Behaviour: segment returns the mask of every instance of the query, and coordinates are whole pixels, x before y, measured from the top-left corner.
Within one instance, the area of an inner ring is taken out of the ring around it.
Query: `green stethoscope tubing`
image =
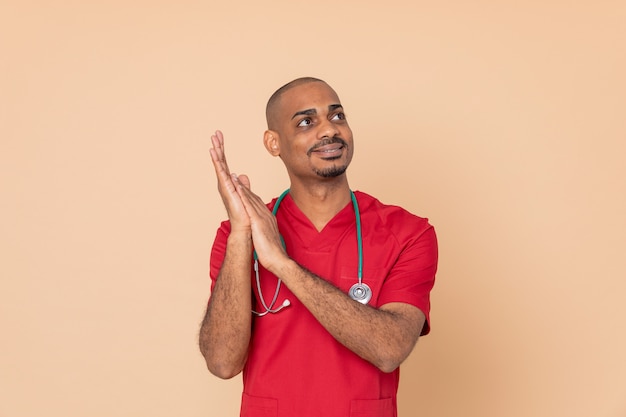
[[[368,285],[363,283],[362,273],[363,267],[363,256],[362,233],[360,212],[357,200],[353,192],[350,191],[351,199],[355,214],[358,257],[358,282],[352,286],[349,292],[349,296],[354,300],[362,303],[367,304],[371,298],[371,290]],[[258,254],[253,250],[254,268],[255,272],[257,289],[262,306],[265,308],[265,312],[261,313],[253,311],[256,315],[261,316],[271,313],[276,313],[289,305],[288,299],[277,309],[273,308],[278,297],[282,281],[279,279],[277,285],[272,301],[268,305],[263,297],[260,282],[258,262]],[[278,197],[271,213],[275,216],[282,201],[291,189],[287,189]],[[281,242],[284,248],[286,248],[284,240],[281,234]]]

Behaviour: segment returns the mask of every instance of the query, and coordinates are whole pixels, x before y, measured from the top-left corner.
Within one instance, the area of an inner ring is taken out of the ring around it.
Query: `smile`
[[[328,145],[320,147],[316,149],[311,152],[312,154],[316,154],[320,157],[324,159],[335,159],[341,156],[343,153],[344,146],[341,144],[331,144],[333,145]]]
[[[323,159],[335,159],[341,157],[343,153],[344,149],[347,149],[347,144],[341,137],[335,137],[323,140],[308,150],[307,154],[310,156],[315,153],[319,157]]]

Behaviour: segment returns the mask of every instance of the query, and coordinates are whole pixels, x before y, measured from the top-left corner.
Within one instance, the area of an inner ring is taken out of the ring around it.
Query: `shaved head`
[[[275,130],[276,126],[276,115],[279,105],[281,98],[284,93],[292,88],[305,84],[316,82],[320,82],[328,85],[325,81],[312,77],[301,77],[290,82],[284,85],[274,92],[268,101],[266,108],[266,117],[268,129]]]

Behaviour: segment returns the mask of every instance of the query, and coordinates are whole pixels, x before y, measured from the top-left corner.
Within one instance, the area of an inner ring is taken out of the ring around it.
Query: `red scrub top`
[[[283,284],[275,308],[288,298],[291,305],[277,313],[253,318],[253,330],[248,359],[243,371],[243,388],[241,417],[393,417],[397,415],[396,396],[399,378],[399,368],[390,373],[384,373],[337,342]],[[372,289],[373,295],[369,305],[375,308],[390,302],[402,302],[417,306],[427,318],[422,334],[427,334],[430,329],[429,313],[430,307],[429,295],[434,283],[438,255],[435,231],[426,219],[418,217],[397,206],[385,205],[369,195],[356,191],[361,216],[363,247],[363,281]],[[343,208],[320,233],[287,195],[280,204],[276,217],[289,256],[302,266],[346,292],[358,281],[358,252],[355,215],[352,203]],[[225,255],[226,242],[230,229],[230,222],[223,222],[217,233],[211,255],[211,278],[214,285]],[[260,266],[261,286],[266,303],[270,303],[276,288],[277,278]],[[251,282],[256,301],[255,311],[264,311],[259,301],[254,272],[251,270]],[[273,209],[276,198],[267,206]]]

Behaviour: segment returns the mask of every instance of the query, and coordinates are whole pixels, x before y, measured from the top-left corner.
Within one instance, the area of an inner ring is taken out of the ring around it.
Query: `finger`
[[[247,175],[243,174],[237,177],[239,181],[245,188],[250,189],[251,189],[250,185],[250,181]]]
[[[215,135],[223,145],[223,132],[219,131],[221,130],[216,130]]]
[[[225,163],[224,143],[223,139],[223,135],[219,131],[215,131],[217,132],[211,136],[212,150],[212,156],[214,155],[216,156],[215,161],[220,161]]]
[[[255,196],[255,194],[250,190],[249,185],[249,178],[245,175],[238,176],[233,174],[232,179],[238,194],[246,207],[247,209],[248,207],[252,208],[254,207],[251,203]]]
[[[219,146],[223,146],[224,143],[223,134],[220,130],[216,130],[214,134],[212,136],[215,140],[215,145]]]
[[[249,215],[260,215],[264,214],[271,213],[261,198],[253,192],[241,182],[241,177],[236,177],[235,182],[237,192],[244,203],[245,208]]]
[[[230,171],[227,164],[224,149],[224,141],[222,132],[218,130],[211,137],[212,148],[209,150],[212,162],[213,163],[218,180],[221,180],[226,183],[230,181]]]
[[[211,158],[217,178],[219,183],[225,184],[230,182],[230,178],[231,174],[229,171],[227,166],[220,157],[216,149],[210,149]]]

